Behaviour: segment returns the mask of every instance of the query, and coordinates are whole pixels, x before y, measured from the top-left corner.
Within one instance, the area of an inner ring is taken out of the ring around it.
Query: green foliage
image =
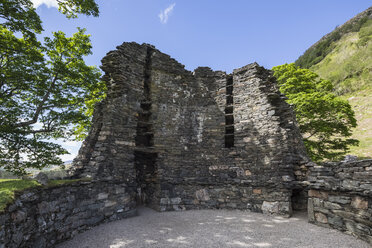
[[[365,46],[368,42],[372,40],[372,19],[370,20],[369,20],[363,25],[358,33],[359,37],[358,46]]]
[[[67,152],[58,145],[44,140],[50,138],[69,138],[72,134],[68,126],[89,119],[78,109],[84,107],[84,100],[96,86],[101,84],[99,80],[100,74],[97,68],[85,65],[83,57],[91,53],[91,47],[88,35],[84,34],[84,30],[80,29],[71,37],[67,37],[61,32],[55,32],[52,38],[45,38],[45,46],[40,46],[38,51],[33,51],[34,46],[30,45],[30,51],[14,55],[5,50],[0,51],[4,59],[2,66],[4,70],[1,75],[0,102],[0,114],[5,117],[0,120],[0,166],[17,174],[24,174],[26,168],[36,168],[40,169],[51,164],[63,164],[57,156]],[[27,60],[21,60],[26,56],[32,56]],[[18,42],[24,44],[21,38]],[[28,70],[30,73],[25,74]]]
[[[26,39],[32,38],[30,39],[35,40],[35,33],[40,33],[42,30],[41,21],[35,10],[31,1],[29,0],[5,0],[0,2],[0,17],[2,20],[1,26],[8,29],[13,32],[18,31],[22,33]]]
[[[341,155],[347,154],[350,145],[356,145],[358,141],[350,138],[352,128],[356,126],[356,122],[352,108],[347,101],[341,99],[332,93],[333,88],[330,82],[322,79],[315,73],[307,69],[302,69],[292,64],[287,64],[273,67],[274,75],[278,81],[280,87],[280,91],[286,95],[288,99],[287,102],[293,106],[295,111],[300,130],[302,134],[307,151],[310,157],[315,161],[327,159],[339,159]]]
[[[10,179],[0,179],[0,212],[4,211],[5,207],[14,200],[15,194],[17,192],[22,191],[29,188],[40,186],[41,185],[37,182],[33,180]]]
[[[64,14],[69,18],[76,18],[78,13],[79,14],[84,14],[89,16],[90,15],[97,17],[99,13],[99,9],[97,4],[96,4],[94,0],[58,0],[59,7],[59,11]]]
[[[359,32],[350,33],[342,37],[338,42],[334,43],[334,48],[324,59],[317,64],[311,67],[310,69],[317,73],[322,77],[331,81],[334,86],[336,93],[340,95],[348,94],[362,90],[367,90],[371,89],[372,73],[372,20],[369,20],[364,23]]]
[[[41,169],[50,165],[62,165],[62,160],[57,156],[68,153],[61,146],[47,141],[52,138],[70,138],[73,134],[72,126],[87,122],[91,117],[87,111],[92,105],[85,105],[85,101],[91,102],[93,97],[99,97],[104,94],[101,90],[103,89],[99,70],[95,67],[86,65],[83,58],[91,53],[91,45],[89,35],[85,34],[85,29],[79,29],[72,37],[68,37],[62,32],[54,32],[52,37],[46,37],[43,43],[36,40],[35,34],[42,30],[40,20],[29,0],[17,1],[7,0],[0,3],[0,16],[3,20],[0,27],[0,116],[0,166],[18,175],[26,173],[26,168],[34,168]],[[94,1],[67,0],[59,2],[60,10],[69,17],[75,17],[79,13],[98,16],[98,9]],[[19,38],[14,35],[13,31],[21,32],[24,36]]]
[[[350,154],[357,155],[361,159],[368,159],[366,158],[372,159],[372,105],[372,87],[365,90],[361,90],[345,95],[339,97],[348,100],[356,114],[356,117],[358,125],[353,131],[352,138],[358,139],[360,142],[359,146],[354,146],[350,148]]]
[[[28,38],[35,39],[35,33],[39,33],[43,30],[42,27],[40,18],[34,9],[33,4],[31,0],[4,0],[0,2],[0,18],[2,21],[1,26],[6,28],[13,32],[18,31],[20,32]],[[82,14],[95,16],[95,17],[99,15],[99,10],[98,6],[94,0],[58,0],[59,11],[64,14],[69,18],[76,18],[78,14]]]
[[[345,24],[340,27],[338,27],[332,32],[325,36],[318,42],[307,50],[306,50],[304,54],[297,59],[295,63],[298,66],[302,68],[309,68],[323,60],[330,52],[334,49],[335,45],[334,43],[341,39],[342,35],[352,32],[358,32],[364,24],[368,21],[368,17],[363,17],[351,21]]]
[[[342,98],[348,100],[355,112],[358,125],[353,131],[352,138],[358,139],[360,142],[359,146],[354,146],[350,147],[350,153],[362,158],[372,157],[372,84],[372,20],[368,19],[361,27],[359,31],[344,34],[339,41],[333,43],[333,49],[324,59],[309,68],[321,77],[331,81],[334,87],[334,92]]]
[[[106,85],[103,81],[99,81],[99,82],[89,89],[87,96],[85,98],[84,104],[80,106],[79,112],[83,114],[84,116],[89,117],[79,121],[73,128],[73,132],[76,138],[76,140],[83,141],[86,137],[91,126],[92,122],[91,123],[91,118],[93,115],[94,108],[96,104],[106,98],[106,94],[107,90]]]

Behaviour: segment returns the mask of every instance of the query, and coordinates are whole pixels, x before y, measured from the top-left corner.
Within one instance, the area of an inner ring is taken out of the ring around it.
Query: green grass
[[[305,68],[309,68],[324,60],[334,49],[337,42],[345,36],[345,34],[356,32],[360,32],[366,23],[370,21],[367,16],[367,11],[357,18],[353,18],[343,25],[337,28],[333,31],[325,36],[315,44],[305,51],[305,53],[296,60],[296,65]]]
[[[10,179],[0,179],[0,213],[4,210],[6,206],[14,200],[15,194],[16,192],[25,190],[26,189],[39,186],[41,185],[37,182],[33,180]]]
[[[357,147],[351,147],[350,154],[356,155],[360,158],[372,158],[372,88],[367,90],[361,90],[341,97],[347,99],[353,108],[358,125],[353,131],[353,138],[360,140],[360,145]]]
[[[15,195],[16,192],[20,192],[30,188],[37,187],[42,187],[36,180],[32,180],[12,179],[0,179],[0,212],[4,211],[7,205],[13,202]],[[74,183],[80,181],[88,181],[91,179],[71,179],[69,180],[51,180],[46,187],[51,187],[64,185]]]
[[[336,91],[339,95],[347,94],[364,90],[372,89],[372,20],[368,20],[363,26],[359,32],[356,32],[345,34],[338,42],[334,43],[334,48],[323,60],[310,68],[312,70],[318,74],[323,78],[330,80],[334,84]]]
[[[352,32],[343,35],[337,42],[333,43],[333,49],[325,58],[315,65],[313,65],[310,69],[322,77],[331,81],[336,89],[336,93],[344,99],[349,101],[354,111],[358,126],[354,129],[352,137],[360,141],[360,145],[356,147],[351,147],[350,154],[356,155],[360,158],[372,158],[372,20],[367,20],[362,26],[358,32]]]

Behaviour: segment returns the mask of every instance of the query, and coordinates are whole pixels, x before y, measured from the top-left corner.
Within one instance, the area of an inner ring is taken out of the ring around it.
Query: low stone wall
[[[359,161],[344,163],[328,163],[321,166],[315,166],[310,169],[308,179],[310,182],[310,189],[308,193],[308,212],[309,222],[322,226],[334,228],[339,230],[356,236],[372,244],[372,160]]]
[[[14,203],[8,206],[5,212],[0,215],[0,248],[25,247],[52,247],[56,244],[72,237],[79,232],[87,229],[102,222],[120,219],[127,217],[136,215],[136,204],[134,191],[124,183],[104,182],[88,182],[80,181],[65,185],[50,187],[40,187],[27,190],[17,195]]]

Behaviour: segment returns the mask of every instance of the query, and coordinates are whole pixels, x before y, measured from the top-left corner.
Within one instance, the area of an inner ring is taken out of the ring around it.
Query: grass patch
[[[340,41],[336,43],[333,51],[327,55],[327,57],[319,63],[311,67],[310,69],[315,72],[323,78],[330,80],[334,85],[337,94],[342,95],[348,94],[362,90],[367,90],[371,88],[372,76],[372,37],[365,41],[363,46],[359,45],[361,40],[358,33],[349,33],[343,37]]]
[[[346,33],[338,41],[333,43],[333,49],[324,59],[310,68],[312,70],[323,78],[330,80],[334,85],[337,94],[341,96],[344,100],[348,100],[354,111],[358,126],[353,131],[352,138],[360,140],[360,146],[351,147],[349,154],[357,155],[360,158],[372,158],[372,20],[367,20],[358,31]]]
[[[0,179],[0,212],[4,211],[4,210],[6,206],[14,201],[15,195],[16,192],[20,192],[30,188],[37,187],[41,187],[42,185],[40,184],[35,180],[9,179]],[[84,178],[82,179],[57,180],[53,180],[49,181],[47,186],[45,187],[51,187],[65,185],[74,183],[80,181],[90,181],[90,179]]]
[[[356,155],[360,158],[372,158],[372,105],[372,89],[367,90],[362,90],[352,94],[342,96],[342,98],[347,99],[355,112],[355,116],[357,120],[358,125],[353,131],[352,137],[360,141],[360,145],[358,146],[351,147],[350,154]]]
[[[296,60],[296,65],[305,68],[309,68],[317,64],[321,61],[325,59],[335,48],[335,43],[338,43],[343,37],[349,33],[359,32],[362,30],[361,34],[365,37],[369,35],[369,30],[364,27],[370,25],[370,21],[365,12],[364,17],[354,18],[346,23],[340,27],[336,27],[336,29],[330,33],[325,36],[315,44],[305,51],[305,53]],[[369,38],[365,38],[361,42],[363,45]]]
[[[22,191],[29,188],[40,186],[40,185],[37,181],[31,180],[11,179],[0,179],[0,213],[4,210],[6,206],[14,200],[15,194],[17,192]]]

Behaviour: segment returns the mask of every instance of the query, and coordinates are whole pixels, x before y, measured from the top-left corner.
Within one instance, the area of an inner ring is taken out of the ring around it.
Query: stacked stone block
[[[318,225],[334,228],[356,236],[372,244],[372,160],[364,160],[364,161],[328,163],[318,166],[310,167],[310,173],[308,179],[310,183],[310,189],[308,195],[308,211],[309,221]]]
[[[122,180],[133,185],[137,192],[139,204],[144,204],[161,211],[206,208],[226,208],[249,209],[255,211],[290,215],[292,187],[294,180],[293,167],[307,162],[306,155],[292,110],[279,92],[275,81],[270,72],[255,63],[236,70],[231,74],[200,67],[193,72],[185,70],[183,65],[148,44],[124,43],[118,49],[109,53],[101,62],[109,92],[107,98],[97,109],[92,130],[74,163],[76,167],[75,178],[88,176],[98,180]]]
[[[127,190],[127,185],[122,183],[90,182],[76,182],[67,185],[37,188],[27,190],[17,195],[15,201],[6,208],[5,212],[0,214],[0,247],[8,248],[23,247],[36,247],[40,248],[49,247],[53,247],[57,244],[76,235],[77,233],[104,222],[120,219],[136,215],[136,206],[135,195],[132,190]]]

